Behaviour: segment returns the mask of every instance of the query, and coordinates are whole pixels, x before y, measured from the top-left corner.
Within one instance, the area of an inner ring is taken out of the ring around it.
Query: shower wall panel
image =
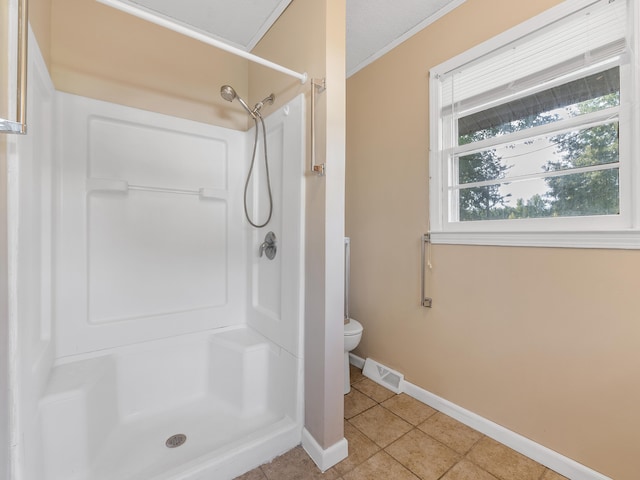
[[[242,226],[241,186],[244,172],[245,134],[226,129],[60,93],[59,98],[60,125],[65,125],[60,148],[61,167],[60,250],[57,344],[60,356],[68,355],[237,324],[244,323],[246,287],[245,251],[246,233]]]
[[[302,253],[304,223],[303,222],[305,141],[304,136],[304,96],[300,95],[266,119],[269,172],[274,208],[271,220],[265,228],[251,229],[248,255],[251,281],[247,312],[249,325],[296,356],[300,355],[300,327],[303,318],[304,264]],[[268,196],[266,172],[261,156],[263,152],[259,151],[248,191],[249,211],[254,220],[261,223],[268,217]],[[259,255],[259,248],[268,231],[273,231],[277,239],[277,255],[272,259]],[[253,141],[254,130],[250,130],[249,139]]]

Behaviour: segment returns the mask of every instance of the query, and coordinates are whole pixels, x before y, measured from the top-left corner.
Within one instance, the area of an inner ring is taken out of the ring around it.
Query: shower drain
[[[183,434],[175,434],[170,437],[166,440],[165,445],[169,448],[174,448],[178,447],[182,445],[186,442],[187,437]]]

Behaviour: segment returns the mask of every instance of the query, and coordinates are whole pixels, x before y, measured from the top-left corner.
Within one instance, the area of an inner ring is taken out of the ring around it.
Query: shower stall
[[[12,480],[219,480],[233,478],[300,443],[302,428],[302,367],[304,163],[304,101],[300,96],[276,111],[264,104],[266,139],[268,143],[270,187],[268,192],[264,164],[257,161],[247,189],[247,209],[254,218],[267,218],[270,196],[274,210],[265,228],[252,228],[244,218],[243,197],[255,133],[231,130],[54,91],[38,51],[30,55],[29,110],[30,136],[17,140],[9,176],[9,278],[16,286],[10,314],[11,448],[10,456]],[[261,255],[261,246],[270,232],[275,255]]]

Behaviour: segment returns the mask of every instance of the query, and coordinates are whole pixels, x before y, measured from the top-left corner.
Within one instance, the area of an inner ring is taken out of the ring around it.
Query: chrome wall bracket
[[[421,248],[421,306],[431,308],[434,300],[430,297],[426,296],[425,287],[426,289],[426,271],[425,273],[426,265],[426,248],[429,243],[430,245],[430,234],[428,233],[422,235]]]

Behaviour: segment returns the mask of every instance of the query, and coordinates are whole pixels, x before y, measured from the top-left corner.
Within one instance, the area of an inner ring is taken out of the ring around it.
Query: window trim
[[[640,122],[640,104],[638,91],[640,87],[640,68],[638,58],[634,58],[629,62],[621,62],[620,69],[632,69],[627,75],[621,75],[621,89],[635,97],[619,107],[619,119],[627,123],[626,133],[631,139],[624,142],[621,128],[620,157],[630,159],[620,165],[620,190],[621,212],[629,212],[615,216],[600,216],[564,217],[560,219],[519,219],[464,222],[450,222],[445,219],[449,185],[447,181],[441,133],[444,126],[441,115],[442,102],[440,86],[440,76],[510,43],[561,18],[598,2],[598,0],[569,0],[500,34],[435,67],[430,71],[429,90],[430,107],[429,196],[429,219],[431,239],[434,244],[450,244],[587,248],[640,249],[640,161],[639,156]],[[632,0],[628,5],[633,46],[627,51],[640,52],[640,8]],[[629,81],[635,88],[631,87],[624,81]]]

